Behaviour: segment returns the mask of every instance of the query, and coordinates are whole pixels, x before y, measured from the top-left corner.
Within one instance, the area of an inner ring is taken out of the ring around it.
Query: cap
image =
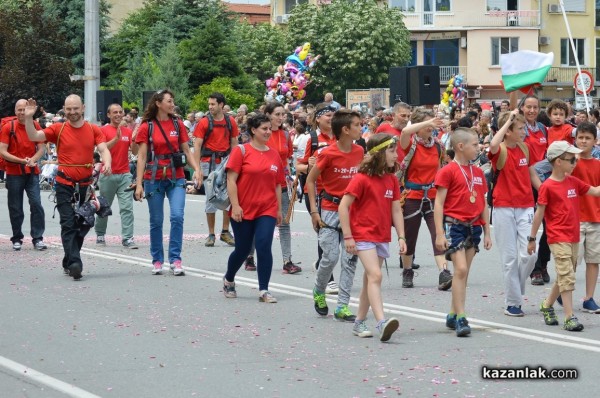
[[[547,153],[547,157],[548,161],[552,161],[566,153],[578,154],[583,151],[570,144],[566,141],[554,141],[548,148]]]

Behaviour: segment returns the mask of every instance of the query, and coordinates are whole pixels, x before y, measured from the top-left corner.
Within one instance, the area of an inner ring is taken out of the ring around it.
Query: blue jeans
[[[227,271],[224,278],[228,281],[233,282],[236,274],[239,270],[250,252],[254,240],[256,248],[257,260],[257,269],[259,285],[259,290],[268,290],[268,287],[271,275],[273,262],[272,249],[273,234],[275,229],[276,219],[270,216],[262,216],[252,220],[244,220],[238,222],[231,219],[231,225],[233,229],[235,237],[235,249],[231,254],[228,261]]]
[[[45,214],[41,202],[39,182],[39,176],[34,173],[19,175],[6,175],[7,202],[12,230],[12,235],[11,240],[13,243],[18,241],[22,242],[24,236],[22,230],[22,225],[24,221],[24,213],[23,206],[25,192],[28,198],[30,210],[30,234],[34,244],[43,240],[43,236],[45,229]]]
[[[185,201],[186,192],[184,179],[179,179],[174,182],[170,180],[156,180],[154,183],[148,180],[144,181],[144,189],[148,206],[150,218],[150,250],[152,258],[152,263],[158,261],[164,264],[163,232],[164,210],[164,202],[165,196],[168,198],[170,207],[170,223],[169,250],[168,257],[171,264],[176,260],[181,260]]]

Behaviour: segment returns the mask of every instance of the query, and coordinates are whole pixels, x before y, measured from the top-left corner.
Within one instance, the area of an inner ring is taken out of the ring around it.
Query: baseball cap
[[[554,141],[548,148],[547,153],[547,157],[548,161],[552,161],[566,153],[578,154],[583,151],[570,144],[566,141]]]

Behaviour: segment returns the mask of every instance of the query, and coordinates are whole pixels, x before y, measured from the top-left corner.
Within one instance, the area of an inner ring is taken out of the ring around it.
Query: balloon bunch
[[[457,74],[448,81],[448,85],[446,89],[442,94],[440,106],[440,109],[447,113],[449,113],[452,108],[463,109],[463,111],[465,106],[464,99],[466,97],[467,91],[463,83],[464,78],[461,74]]]
[[[291,104],[293,107],[301,104],[302,100],[306,95],[305,87],[310,83],[310,74],[306,72],[311,69],[319,59],[320,55],[314,57],[310,52],[310,42],[296,48],[294,52],[286,58],[284,65],[279,65],[276,72],[273,77],[266,80],[265,83],[267,92],[264,98],[267,101],[277,101],[283,104]]]

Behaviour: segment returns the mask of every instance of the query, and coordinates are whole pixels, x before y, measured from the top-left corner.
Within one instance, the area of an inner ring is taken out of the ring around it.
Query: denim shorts
[[[451,224],[447,223],[445,228],[446,230],[446,238],[449,242],[449,246],[445,253],[446,260],[451,261],[450,255],[460,250],[465,249],[474,248],[476,253],[480,251],[478,246],[481,240],[481,235],[483,230],[482,226],[473,226],[469,227],[461,224]]]
[[[389,249],[389,243],[385,243],[363,242],[355,242],[356,250],[359,251],[369,250],[375,248],[377,253],[378,257],[385,258],[390,258]]]

